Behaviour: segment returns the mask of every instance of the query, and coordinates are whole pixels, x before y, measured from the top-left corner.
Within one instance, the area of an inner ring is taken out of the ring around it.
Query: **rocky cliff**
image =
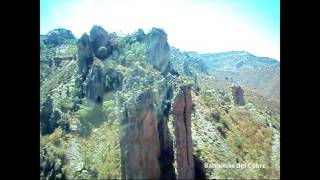
[[[174,121],[174,126],[176,139],[177,173],[178,171],[177,179],[192,179],[195,177],[194,166],[194,162],[192,148],[192,144],[191,121],[192,99],[191,92],[191,88],[188,86],[182,86],[177,95],[175,96],[173,105],[172,110]]]
[[[276,63],[269,59],[254,59],[250,54],[242,53],[220,54],[216,56],[199,54],[194,52],[181,52],[177,49],[170,47],[165,31],[156,27],[145,33],[142,29],[127,35],[120,35],[106,30],[99,26],[93,26],[88,35],[84,33],[79,39],[75,39],[68,30],[60,29],[41,37],[40,66],[40,142],[41,160],[40,164],[41,178],[46,179],[193,179],[259,178],[270,179],[279,178],[279,155],[280,119],[278,102],[256,92],[254,88],[224,74],[231,67],[233,72],[247,72],[256,68],[263,72],[269,72]],[[207,168],[207,164],[220,164],[253,163],[265,163],[269,168],[259,169],[219,169]],[[245,73],[240,73],[239,79],[247,79],[251,77]],[[279,87],[275,84],[271,89],[275,90]]]

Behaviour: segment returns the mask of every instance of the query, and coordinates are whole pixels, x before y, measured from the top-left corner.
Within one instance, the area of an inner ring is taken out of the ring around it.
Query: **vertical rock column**
[[[182,86],[177,95],[175,96],[172,109],[174,121],[174,125],[176,140],[176,148],[177,170],[178,174],[177,179],[194,179],[194,161],[192,151],[191,125],[191,115],[192,105],[191,86]]]
[[[160,168],[158,159],[159,157],[160,151],[159,134],[157,128],[157,120],[153,97],[151,91],[147,91],[138,96],[137,101],[126,103],[123,116],[124,116],[121,123],[121,131],[122,137],[120,141],[121,150],[122,170],[122,178],[127,179],[160,179]]]
[[[159,159],[160,167],[161,172],[160,179],[169,179],[173,180],[177,178],[176,177],[173,165],[174,160],[174,156],[173,145],[172,136],[169,131],[168,124],[169,113],[171,108],[171,101],[173,94],[173,88],[171,83],[169,82],[164,89],[166,89],[166,91],[161,91],[160,96],[160,100],[162,101],[159,105],[162,107],[156,107],[158,110],[158,115],[157,113],[158,119],[158,127],[160,146],[160,155]]]

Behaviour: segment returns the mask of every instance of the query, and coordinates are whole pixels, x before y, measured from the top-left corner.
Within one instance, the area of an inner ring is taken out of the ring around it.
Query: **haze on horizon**
[[[153,27],[163,28],[168,35],[169,44],[183,51],[195,51],[201,53],[213,53],[231,51],[247,51],[257,56],[270,57],[280,61],[280,0],[160,0],[64,0],[40,0],[40,34],[47,34],[51,29],[62,27],[71,30],[78,39],[85,32],[89,32],[93,25],[99,25],[110,32],[115,32],[132,33],[141,27],[146,33]]]

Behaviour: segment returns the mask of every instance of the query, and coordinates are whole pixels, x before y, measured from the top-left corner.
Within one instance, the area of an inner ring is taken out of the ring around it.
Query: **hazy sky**
[[[146,33],[153,27],[163,28],[168,35],[169,44],[181,50],[196,51],[201,53],[212,52],[221,52],[235,50],[244,50],[258,56],[265,56],[274,58],[280,61],[280,0],[176,0],[40,0],[40,30],[41,34],[45,34],[50,30],[61,27],[71,30],[78,39],[85,32],[89,32],[94,24],[100,25],[109,32],[119,32],[130,33],[140,28],[144,29]]]

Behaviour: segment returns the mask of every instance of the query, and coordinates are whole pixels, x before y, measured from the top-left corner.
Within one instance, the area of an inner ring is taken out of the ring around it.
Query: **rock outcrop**
[[[147,34],[147,40],[146,45],[147,43],[146,56],[146,60],[150,63],[163,74],[166,74],[171,71],[172,67],[171,68],[170,55],[170,47],[167,41],[167,34],[161,29],[153,28],[149,34]]]
[[[175,179],[175,174],[173,164],[174,160],[173,145],[172,138],[168,128],[168,118],[171,105],[170,101],[173,95],[173,89],[171,83],[165,79],[157,76],[144,74],[141,72],[135,71],[126,81],[126,86],[122,90],[127,91],[134,90],[129,93],[135,93],[140,92],[137,96],[137,98],[132,97],[129,101],[124,102],[124,110],[121,123],[121,133],[123,134],[121,137],[122,165],[123,178],[141,178],[164,179]],[[146,158],[139,158],[137,160],[127,161],[134,158],[137,156],[141,156]],[[135,89],[140,86],[144,84],[143,88],[139,90]],[[135,80],[134,77],[141,77]],[[140,74],[140,76],[136,76],[136,74]],[[160,91],[156,90],[158,89],[163,89]],[[148,156],[144,154],[148,152]],[[152,164],[148,162],[152,160]]]
[[[105,80],[105,75],[103,69],[103,67],[98,63],[100,62],[95,62],[92,66],[90,70],[84,83],[84,88],[85,92],[84,93],[87,98],[101,104],[103,100],[103,96],[105,91],[105,84],[104,86]]]
[[[57,110],[53,111],[53,100],[51,96],[49,95],[46,100],[42,105],[41,107],[40,116],[41,130],[42,134],[51,134],[54,130],[54,129],[58,127],[57,121],[61,118],[60,114]]]
[[[245,105],[244,92],[240,86],[232,86],[232,94],[235,105],[241,106]]]
[[[106,59],[112,53],[111,38],[108,33],[108,32],[104,30],[101,26],[93,26],[93,27],[90,32],[90,38],[92,42],[93,51],[96,57],[102,60]]]
[[[79,60],[78,63],[79,68],[80,76],[77,80],[78,92],[78,96],[80,100],[85,97],[99,103],[102,103],[103,95],[106,91],[112,90],[116,90],[121,89],[122,85],[122,81],[123,77],[122,74],[112,70],[105,73],[103,70],[104,68],[102,64],[100,67],[98,60],[104,60],[111,55],[113,50],[117,49],[116,39],[116,35],[112,33],[109,33],[99,26],[94,26],[90,32],[90,38],[85,32],[82,36],[77,43]],[[96,61],[95,65],[93,65],[95,60]],[[106,79],[108,80],[106,83]]]
[[[191,86],[182,86],[178,93],[174,99],[172,110],[174,121],[174,125],[176,140],[176,149],[177,171],[178,172],[177,177],[179,179],[192,179],[195,177],[194,166],[194,161],[192,151],[191,125],[192,100],[191,91]]]
[[[154,96],[152,95],[152,91],[146,91],[138,96],[137,100],[133,102],[125,104],[125,107],[123,117],[121,124],[122,127],[121,132],[123,134],[120,142],[122,158],[121,157],[122,169],[122,178],[129,179],[140,179],[144,178],[151,179],[160,179],[160,166],[158,158],[160,154],[160,150],[159,133],[157,127],[157,119],[156,110],[154,104]]]
[[[68,41],[77,39],[75,37],[70,30],[66,30],[66,29],[61,28],[59,29],[55,29],[51,31],[47,34],[47,39],[43,42],[46,44],[51,45],[58,46],[67,42]]]
[[[171,135],[169,131],[168,125],[169,113],[171,109],[171,100],[173,97],[173,87],[171,83],[171,81],[163,83],[163,91],[160,92],[159,97],[160,102],[156,103],[158,104],[157,110],[158,110],[157,116],[158,122],[158,128],[160,144],[160,153],[159,160],[160,164],[161,174],[160,178],[163,179],[175,179],[176,177],[173,166],[174,158],[173,143]]]
[[[93,52],[91,43],[89,37],[85,32],[77,42],[77,44],[79,60],[78,62],[79,70],[83,77],[88,73],[88,71],[92,64],[94,59],[93,56]]]

